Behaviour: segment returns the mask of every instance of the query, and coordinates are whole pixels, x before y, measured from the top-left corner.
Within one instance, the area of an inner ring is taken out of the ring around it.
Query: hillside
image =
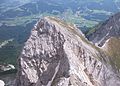
[[[106,41],[107,40],[112,37],[120,37],[120,13],[118,13],[112,16],[107,20],[93,29],[92,28],[92,32],[91,30],[87,35],[88,39],[94,43],[95,43],[100,46],[102,46]]]
[[[111,37],[111,38],[107,40],[105,44],[104,44],[102,48],[106,53],[109,57],[110,58],[110,62],[115,69],[120,69],[120,45],[119,47],[120,42],[120,38],[118,37]],[[119,73],[119,70],[118,71]]]

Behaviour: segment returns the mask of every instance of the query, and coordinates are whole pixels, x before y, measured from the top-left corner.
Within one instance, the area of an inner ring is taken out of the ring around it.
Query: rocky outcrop
[[[114,86],[120,86],[120,80],[119,76],[112,67],[109,63],[109,59],[106,58],[108,58],[101,50],[90,43],[88,41],[84,36],[81,31],[80,31],[74,26],[66,23],[58,19],[51,17],[44,17],[46,18],[40,20],[31,31],[31,35],[25,44],[25,45],[20,56],[18,61],[19,65],[15,86]]]
[[[112,16],[102,24],[98,25],[95,29],[95,30],[92,29],[93,32],[87,35],[89,40],[93,42],[94,43],[95,43],[99,46],[103,46],[104,44],[109,38],[114,37],[120,37],[120,13],[118,13]]]
[[[0,80],[0,86],[5,86],[5,85],[4,81]]]
[[[6,65],[0,65],[0,72],[2,72],[10,70],[14,70],[15,69],[14,65],[8,64]]]

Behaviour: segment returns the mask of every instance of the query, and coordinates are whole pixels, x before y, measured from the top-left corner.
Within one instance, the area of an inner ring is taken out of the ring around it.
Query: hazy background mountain
[[[55,16],[60,18],[70,23],[75,23],[77,26],[79,28],[86,34],[90,29],[99,23],[105,20],[110,16],[120,11],[120,1],[118,0],[75,0],[32,0],[0,0],[0,43],[2,44],[6,41],[10,39],[13,39],[11,43],[11,41],[6,44],[0,48],[0,64],[8,63],[15,64],[16,59],[19,55],[19,51],[20,51],[24,43],[29,36],[30,34],[31,29],[38,19],[44,16]],[[7,55],[3,53],[8,53]]]

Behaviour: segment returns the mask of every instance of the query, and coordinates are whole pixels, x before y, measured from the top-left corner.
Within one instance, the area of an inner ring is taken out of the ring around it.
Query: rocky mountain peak
[[[91,44],[84,36],[81,31],[74,26],[75,25],[68,24],[59,19],[52,17],[46,17],[37,22],[37,23],[34,27],[31,32],[31,35],[25,44],[25,45],[18,60],[19,65],[18,70],[15,86],[114,86],[112,85],[119,86],[120,84],[120,80],[118,77],[119,75],[112,70],[112,68],[110,64],[106,63],[107,59],[107,57],[104,53],[100,51],[100,49]]]
[[[118,13],[112,16],[107,20],[103,23],[99,25],[99,26],[95,28],[94,32],[88,35],[89,40],[93,42],[93,43],[97,43],[97,45],[102,46],[103,46],[103,45],[106,41],[107,40],[112,37],[120,37],[120,13]]]

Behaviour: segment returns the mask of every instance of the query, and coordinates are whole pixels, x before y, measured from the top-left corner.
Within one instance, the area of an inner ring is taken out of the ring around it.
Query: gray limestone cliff
[[[16,82],[14,86],[120,86],[120,77],[118,73],[113,68],[109,62],[109,60],[102,50],[97,47],[96,47],[89,42],[84,36],[81,31],[80,31],[73,25],[68,24],[58,19],[51,17],[46,17],[37,22],[37,23],[34,27],[31,32],[31,35],[25,44],[25,45],[18,60],[18,66],[19,64],[16,80]]]

